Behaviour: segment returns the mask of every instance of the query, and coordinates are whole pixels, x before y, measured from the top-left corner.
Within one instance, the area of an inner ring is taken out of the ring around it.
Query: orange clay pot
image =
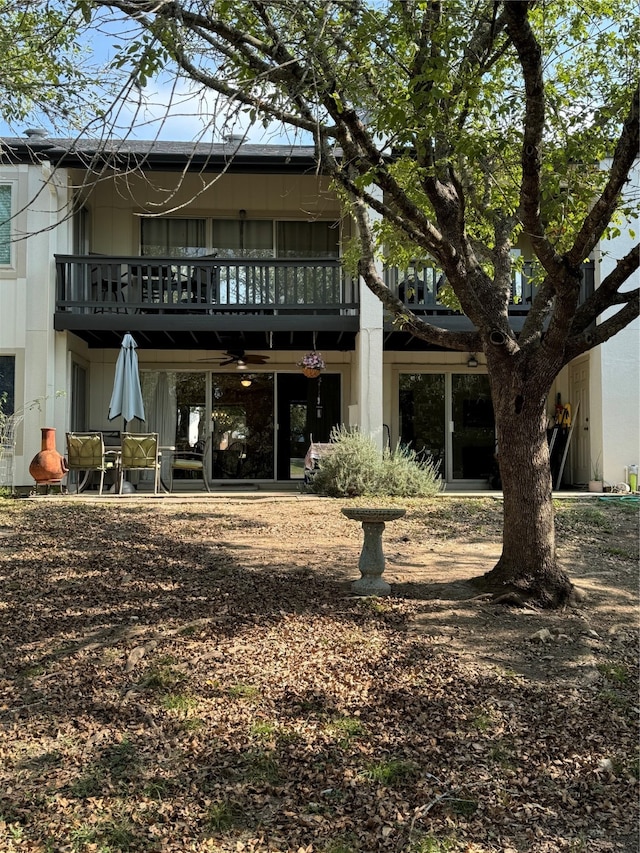
[[[46,485],[59,484],[68,469],[65,458],[56,450],[56,430],[52,428],[41,428],[42,440],[41,451],[36,454],[29,466],[29,472],[38,485]]]

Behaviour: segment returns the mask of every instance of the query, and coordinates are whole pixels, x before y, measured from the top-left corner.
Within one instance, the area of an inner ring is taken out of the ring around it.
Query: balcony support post
[[[383,317],[382,302],[362,283],[360,291],[361,296],[360,311],[360,326],[356,341],[355,369],[356,373],[355,381],[356,397],[358,404],[358,425],[362,433],[371,437],[382,452],[383,445]]]

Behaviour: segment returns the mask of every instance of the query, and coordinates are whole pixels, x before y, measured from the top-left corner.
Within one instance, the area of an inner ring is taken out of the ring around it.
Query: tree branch
[[[583,333],[594,323],[599,315],[614,305],[626,302],[628,298],[628,291],[620,293],[619,289],[639,267],[640,257],[640,246],[636,244],[623,258],[619,260],[615,267],[602,281],[600,285],[585,301],[577,310],[571,324],[570,335],[574,337]]]
[[[358,272],[369,288],[395,317],[394,322],[404,331],[430,343],[447,349],[477,351],[481,348],[481,338],[477,332],[455,332],[438,327],[417,317],[387,288],[378,272],[373,249],[375,243],[370,224],[367,208],[362,199],[354,197],[352,201],[361,249],[361,254],[358,264]]]
[[[599,345],[603,344],[627,326],[640,315],[640,289],[623,293],[623,307],[611,316],[591,329],[575,335],[568,339],[565,349],[563,363],[567,364],[579,355]]]
[[[636,86],[626,118],[614,154],[608,180],[602,193],[593,205],[574,241],[572,248],[565,254],[571,264],[579,264],[592,252],[615,211],[622,191],[629,178],[629,173],[638,155],[640,140],[640,86]]]
[[[530,26],[528,19],[529,1],[525,0],[510,0],[504,3],[504,11],[508,32],[517,51],[523,74],[525,86],[525,108],[524,131],[521,153],[522,179],[520,195],[520,208],[523,221],[536,254],[547,271],[557,271],[560,259],[546,237],[540,213],[541,183],[541,155],[545,118],[545,97],[541,48]]]

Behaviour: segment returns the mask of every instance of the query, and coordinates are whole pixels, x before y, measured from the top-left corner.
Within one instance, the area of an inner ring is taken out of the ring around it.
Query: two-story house
[[[326,178],[317,172],[312,150],[304,147],[146,142],[112,143],[118,170],[97,144],[30,136],[3,140],[0,166],[0,269],[0,393],[6,393],[5,412],[27,408],[14,446],[13,483],[32,485],[27,466],[40,446],[40,427],[55,426],[61,453],[66,430],[122,430],[122,420],[107,420],[115,365],[123,335],[129,331],[136,341],[147,420],[129,427],[159,433],[161,445],[184,449],[208,442],[207,476],[212,484],[290,484],[302,479],[302,462],[310,440],[326,441],[333,424],[357,426],[380,444],[406,442],[437,457],[448,488],[488,488],[494,453],[493,414],[482,354],[438,351],[394,327],[376,297],[344,269],[339,257],[352,228]],[[596,458],[610,483],[625,479],[625,466],[638,462],[638,324],[579,360],[561,373],[548,406],[552,418],[557,396],[579,407],[562,480],[568,484],[586,484]],[[389,284],[412,309],[450,328],[466,327],[467,318],[440,303],[438,271],[419,269],[387,272]],[[531,288],[526,267],[514,278],[512,313],[516,330],[528,309]],[[305,378],[298,363],[311,350],[321,352],[326,365],[319,378]],[[597,285],[608,256],[585,265],[584,292]]]

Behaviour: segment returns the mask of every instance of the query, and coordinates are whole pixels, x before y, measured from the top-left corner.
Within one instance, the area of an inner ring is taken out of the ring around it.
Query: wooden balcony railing
[[[319,314],[356,315],[359,309],[358,283],[346,274],[337,259],[233,259],[100,256],[56,255],[56,311],[77,314],[93,314],[102,312],[182,315],[271,313],[297,315]],[[439,294],[446,281],[442,273],[435,269],[415,266],[402,271],[390,268],[385,273],[387,284],[413,312],[428,315],[452,315],[458,313],[440,302]],[[525,262],[522,270],[514,273],[509,314],[526,315],[535,296],[538,278],[533,262]],[[581,301],[587,298],[594,290],[594,263],[588,262],[583,265]]]
[[[415,266],[405,270],[391,269],[386,270],[386,283],[413,312],[434,315],[444,315],[457,313],[439,300],[439,293],[446,283],[446,279],[443,273],[438,269]],[[523,315],[528,312],[536,293],[537,287],[541,277],[539,267],[533,261],[525,261],[521,270],[513,273],[509,313],[515,315]],[[583,263],[580,303],[594,292],[594,265],[593,260]]]
[[[287,260],[273,259],[229,259],[60,255],[56,255],[56,311],[86,314],[109,312],[161,314],[264,313],[328,313],[343,314],[356,313],[359,305],[357,282],[346,276],[340,262],[334,259]]]

